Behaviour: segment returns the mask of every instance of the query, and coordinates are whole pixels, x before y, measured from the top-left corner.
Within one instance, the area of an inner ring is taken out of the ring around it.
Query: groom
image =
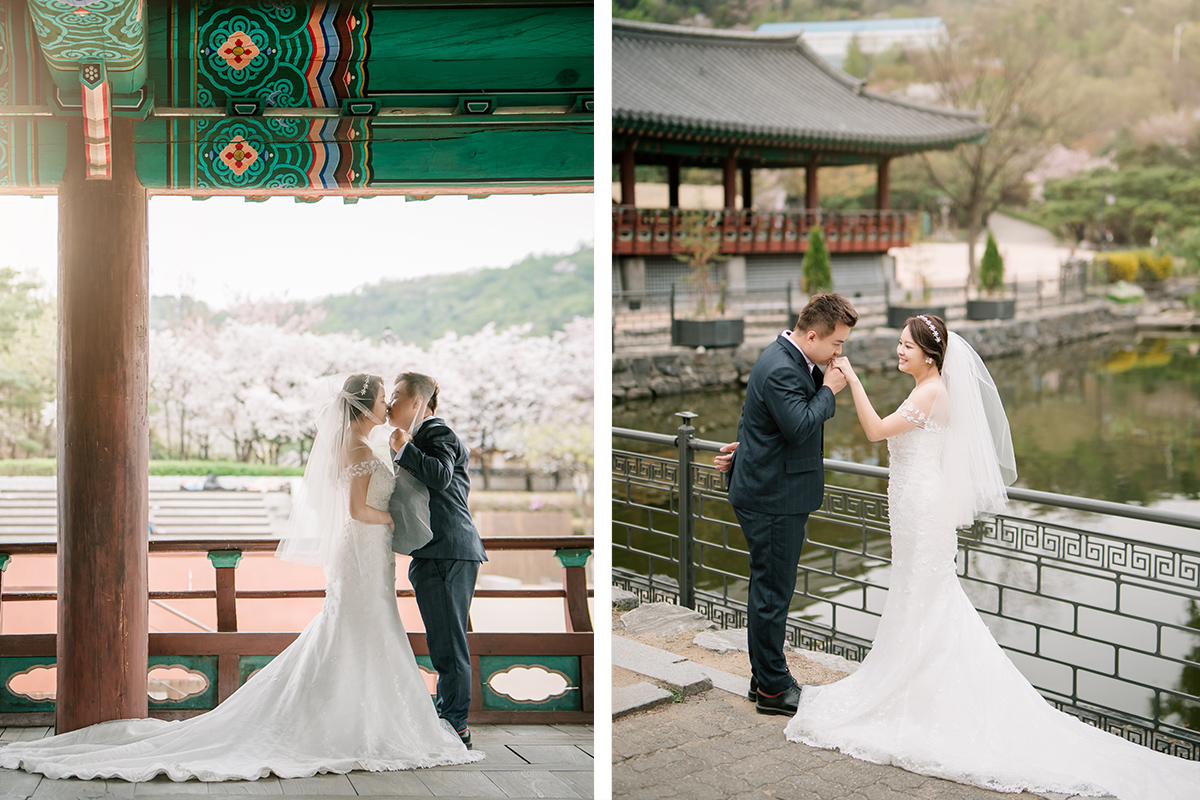
[[[742,529],[749,550],[748,643],[752,674],[749,696],[759,714],[795,714],[801,690],[789,673],[783,651],[788,611],[796,584],[798,562],[809,515],[823,503],[823,424],[835,414],[835,394],[847,385],[843,372],[829,368],[859,317],[847,298],[831,293],[814,296],[800,313],[795,329],[783,331],[762,353],[751,370],[736,442],[723,447],[715,466],[729,473],[728,497]]]
[[[397,377],[388,411],[389,423],[396,427],[389,441],[397,467],[406,470],[429,489],[431,542],[412,552],[409,575],[425,627],[430,659],[438,675],[436,704],[439,716],[451,724],[469,750],[472,742],[466,719],[471,699],[472,672],[467,637],[470,606],[481,561],[487,560],[483,544],[472,520],[467,501],[470,483],[467,471],[468,451],[442,419],[435,416],[438,400],[438,385],[430,376],[407,371]],[[422,421],[415,437],[409,434],[420,413]]]

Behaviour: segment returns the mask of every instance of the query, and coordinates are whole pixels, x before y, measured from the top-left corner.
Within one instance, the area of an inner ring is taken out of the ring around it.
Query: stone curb
[[[630,714],[673,702],[674,697],[670,692],[646,682],[641,682],[631,686],[615,689],[612,694],[612,718],[616,719]]]
[[[612,636],[613,665],[651,678],[667,685],[683,696],[690,696],[713,688],[713,682],[698,666],[684,658],[624,637]]]

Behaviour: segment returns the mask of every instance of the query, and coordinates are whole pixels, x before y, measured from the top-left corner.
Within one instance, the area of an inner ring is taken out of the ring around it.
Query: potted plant
[[[1015,315],[1015,298],[1004,298],[1004,266],[993,236],[989,230],[984,254],[980,263],[979,287],[984,297],[967,300],[967,319],[975,321],[993,319],[1012,319]]]
[[[674,256],[689,265],[689,280],[697,294],[696,310],[690,317],[676,318],[672,307],[672,345],[693,347],[737,347],[744,341],[744,319],[725,317],[725,286],[722,281],[714,303],[714,290],[717,286],[712,274],[712,265],[722,259],[719,252],[722,244],[719,230],[713,232],[708,213],[701,211],[688,211],[684,216],[679,254]]]

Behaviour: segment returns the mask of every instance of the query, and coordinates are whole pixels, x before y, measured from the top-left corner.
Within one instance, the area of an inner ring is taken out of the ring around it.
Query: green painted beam
[[[337,192],[471,186],[559,191],[591,182],[593,138],[593,7],[579,2],[464,2],[451,9],[442,3],[352,2],[324,4],[150,0],[140,23],[149,75],[142,104],[128,111],[114,95],[114,113],[142,117],[136,127],[138,175],[149,190],[203,194],[210,192]],[[52,103],[50,71],[41,58],[24,5],[16,0],[0,0],[0,142],[0,188],[55,189],[65,163],[64,117],[78,115],[78,78]],[[380,104],[378,117],[345,117],[340,113],[355,98]],[[251,100],[265,110],[263,116],[240,117],[227,114],[233,100]],[[87,8],[108,13],[115,14],[125,0],[98,0]],[[485,114],[467,114],[466,101],[490,100]],[[55,0],[39,0],[41,14],[58,11]],[[311,117],[284,116],[289,108],[317,114]]]
[[[147,78],[147,42],[148,26],[143,3],[138,0],[98,0],[79,6],[54,0],[27,0],[28,13],[38,38],[42,55],[49,69],[50,75],[58,89],[72,98],[79,93],[79,65],[81,61],[103,60],[113,93],[134,94],[145,85]]]
[[[351,189],[392,188],[417,184],[469,184],[482,186],[592,181],[593,127],[589,124],[558,126],[546,123],[514,124],[498,127],[461,117],[456,125],[389,124],[378,118],[291,120],[252,118],[228,118],[217,120],[152,120],[137,124],[137,167],[140,180],[150,189],[191,190],[228,189],[261,191],[276,188]]]
[[[371,93],[420,90],[466,91],[591,89],[594,85],[593,66],[593,9],[589,7],[558,8],[499,8],[470,10],[414,10],[376,11],[370,38],[372,55],[369,71],[369,86]]]

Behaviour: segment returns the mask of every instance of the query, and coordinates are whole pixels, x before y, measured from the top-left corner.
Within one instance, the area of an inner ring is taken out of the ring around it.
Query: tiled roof
[[[987,128],[975,114],[921,105],[864,90],[861,81],[834,69],[793,34],[770,35],[613,20],[613,132],[662,134],[780,146],[892,154],[944,148],[985,137]]]

